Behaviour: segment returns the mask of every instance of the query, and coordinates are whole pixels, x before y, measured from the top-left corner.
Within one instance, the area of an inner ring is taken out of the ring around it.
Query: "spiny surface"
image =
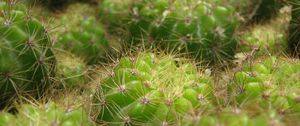
[[[62,51],[58,51],[56,52],[57,66],[57,71],[59,75],[61,82],[65,88],[78,87],[80,87],[85,86],[83,85],[87,83],[87,76],[86,78],[87,68],[86,63],[82,61],[83,60],[67,52]]]
[[[300,105],[299,102],[300,70],[300,64],[299,60],[293,60],[285,58],[267,57],[269,58],[264,59],[261,61],[257,61],[253,63],[246,64],[242,71],[240,71],[235,74],[234,83],[232,88],[234,93],[231,95],[235,98],[232,100],[237,102],[239,107],[252,108],[258,108],[259,111],[263,111],[275,110],[277,114],[282,114],[283,118],[294,119],[299,117],[299,110]]]
[[[71,4],[65,12],[55,17],[54,18],[54,24],[59,27],[58,29],[58,33],[56,33],[57,40],[56,47],[67,50],[85,59],[88,64],[93,64],[98,62],[106,53],[109,49],[109,45],[108,41],[105,36],[105,32],[101,24],[99,24],[93,14],[93,9],[90,5],[86,4]]]
[[[170,55],[158,55],[151,53],[141,53],[134,57],[125,57],[121,58],[117,65],[113,68],[111,76],[104,79],[101,83],[98,92],[95,96],[96,106],[100,111],[98,118],[99,121],[105,124],[114,125],[143,125],[147,124],[152,125],[180,124],[180,120],[186,115],[193,112],[197,108],[203,112],[211,110],[213,106],[212,100],[213,102],[212,82],[211,78],[203,73],[198,73],[197,69],[192,63],[186,63]]]
[[[165,49],[177,52],[179,51],[192,54],[195,57],[199,59],[205,59],[204,61],[215,63],[223,62],[232,58],[235,52],[237,42],[236,42],[234,33],[238,23],[238,21],[233,8],[224,4],[225,2],[216,1],[184,0],[152,0],[148,1],[144,0],[104,0],[101,5],[100,10],[101,10],[100,14],[105,22],[110,26],[114,33],[119,32],[118,29],[123,28],[127,31],[129,42],[133,42],[133,44],[142,43],[143,40],[151,42],[158,43]],[[147,45],[154,43],[145,43]]]
[[[47,85],[49,85],[54,75],[55,60],[51,48],[51,42],[48,35],[47,31],[43,24],[29,14],[26,7],[25,7],[13,0],[6,2],[0,2],[0,9],[1,13],[0,22],[0,86],[0,95],[1,103],[5,101],[4,99],[20,93],[23,91],[26,91],[26,93],[32,93],[38,91],[41,93],[47,89]]]
[[[81,108],[66,108],[58,105],[52,102],[50,102],[44,105],[36,106],[29,104],[22,104],[18,110],[18,114],[14,115],[8,114],[10,113],[2,112],[0,114],[0,125],[7,126],[22,126],[26,125],[35,126],[84,126],[82,125],[89,126],[93,126],[93,124],[90,120],[87,113]]]

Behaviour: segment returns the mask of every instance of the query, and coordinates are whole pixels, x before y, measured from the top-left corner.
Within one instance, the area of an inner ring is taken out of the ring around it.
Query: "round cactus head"
[[[106,54],[109,49],[109,44],[106,38],[105,33],[103,26],[99,23],[94,15],[94,8],[87,4],[71,4],[66,10],[66,11],[58,16],[53,16],[54,20],[53,27],[62,26],[56,30],[59,31],[54,35],[57,39],[55,47],[62,49],[67,50],[77,56],[84,58],[88,64],[93,64],[98,63],[99,60],[103,60]]]
[[[124,28],[129,34],[125,33],[129,39],[129,42],[133,42],[133,44],[139,44],[146,39],[146,42],[153,42],[151,43],[146,43],[146,45],[158,43],[166,50],[189,53],[199,59],[203,59],[208,62],[215,63],[223,62],[232,58],[236,48],[236,42],[234,32],[239,23],[231,6],[221,5],[222,2],[212,1],[186,0],[150,0],[152,1],[140,0],[135,1],[129,0],[124,1],[120,0],[104,0],[101,6],[101,15],[105,21],[112,27],[116,26]]]
[[[207,111],[212,108],[213,93],[212,90],[212,81],[210,77],[202,72],[197,71],[197,68],[191,63],[186,63],[181,58],[177,58],[171,55],[168,55],[142,52],[134,56],[126,56],[121,58],[111,71],[112,74],[106,78],[100,83],[100,87],[95,96],[96,106],[100,111],[98,119],[102,123],[110,125],[139,125],[148,124],[152,125],[175,124],[180,124],[181,119],[187,114],[198,108],[202,110]]]
[[[286,58],[273,57],[269,57],[261,61],[257,61],[245,65],[244,69],[236,73],[234,78],[235,86],[229,88],[234,90],[232,94],[234,100],[240,107],[253,109],[254,108],[259,111],[273,109],[279,114],[287,114],[282,117],[287,118],[293,118],[286,115],[291,114],[296,114],[293,116],[298,116],[299,108],[299,86],[300,82],[299,78],[300,64],[299,60],[294,61]]]

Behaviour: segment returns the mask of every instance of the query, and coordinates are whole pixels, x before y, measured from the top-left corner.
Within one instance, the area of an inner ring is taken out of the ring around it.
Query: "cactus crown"
[[[80,5],[82,4],[73,4],[68,7],[66,11],[54,19],[54,24],[60,26],[58,25],[62,25],[62,29],[64,30],[58,29],[57,39],[57,43],[55,47],[67,50],[72,53],[85,59],[88,64],[93,64],[98,63],[98,61],[103,59],[104,55],[106,54],[109,49],[109,44],[107,38],[106,40],[105,32],[102,25],[98,22],[94,16],[94,11],[92,7],[86,4]],[[79,11],[73,11],[78,9]],[[83,8],[79,10],[78,8]]]
[[[113,69],[112,76],[105,78],[101,84],[98,92],[95,97],[96,103],[100,106],[95,106],[101,109],[98,118],[104,123],[113,124],[113,122],[121,122],[118,124],[130,124],[134,125],[143,124],[147,124],[180,123],[180,120],[189,112],[205,104],[209,104],[206,107],[210,106],[212,97],[212,91],[211,78],[203,73],[199,74],[193,64],[185,63],[181,60],[170,55],[157,55],[153,53],[141,53],[134,57],[123,57]],[[171,116],[173,114],[179,117]]]

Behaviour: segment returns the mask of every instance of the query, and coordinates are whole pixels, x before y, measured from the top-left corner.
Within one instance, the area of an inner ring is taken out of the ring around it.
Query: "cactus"
[[[300,10],[299,12],[300,5],[300,1],[296,0],[289,0],[289,3],[293,6],[292,9],[292,19],[290,23],[289,31],[289,35],[288,40],[289,48],[290,52],[293,56],[298,57],[300,58],[300,37],[299,39],[300,33],[299,35],[300,27]]]
[[[53,20],[57,20],[54,22],[57,26],[61,26],[66,30],[57,32],[57,38],[58,38],[57,42],[56,47],[67,50],[71,52],[77,56],[83,57],[88,64],[95,64],[98,60],[103,58],[103,57],[109,49],[109,44],[107,39],[106,39],[104,30],[102,26],[97,21],[95,17],[91,15],[93,11],[89,5],[74,4],[69,6],[67,10],[62,14]],[[73,11],[77,9],[79,11]]]
[[[15,119],[14,115],[11,114],[6,112],[0,112],[0,126],[13,126],[17,125],[12,122],[15,122],[16,118]],[[11,125],[8,125],[9,124]]]
[[[5,112],[1,113],[0,118],[2,121],[0,124],[3,124],[3,126],[14,126],[18,125],[20,126],[24,125],[39,126],[57,126],[55,125],[64,126],[81,126],[83,125],[88,126],[92,126],[93,124],[90,120],[87,113],[81,108],[65,108],[56,104],[52,102],[50,102],[44,105],[37,106],[30,104],[24,104],[19,107],[18,112],[15,116]]]
[[[106,23],[116,31],[116,27],[123,27],[125,31],[129,31],[129,43],[132,39],[135,44],[139,43],[145,39],[150,42],[160,43],[163,47],[176,52],[181,51],[190,53],[198,59],[205,59],[204,61],[215,63],[219,63],[232,58],[235,52],[237,42],[236,42],[234,33],[238,23],[238,21],[235,15],[233,8],[229,6],[221,6],[220,3],[212,1],[188,0],[150,0],[152,1],[140,0],[136,1],[128,0],[123,1],[119,0],[104,0],[101,5],[101,15]]]
[[[151,125],[174,124],[180,124],[180,120],[183,116],[197,108],[204,111],[208,111],[213,108],[213,95],[211,78],[203,73],[199,74],[193,64],[189,63],[183,63],[183,61],[170,55],[157,55],[153,53],[139,53],[136,57],[130,56],[121,58],[120,60],[114,68],[112,76],[106,78],[102,81],[99,89],[95,95],[95,100],[96,108],[101,109],[97,119],[103,124],[116,125],[140,125],[147,124]]]
[[[0,22],[0,83],[0,98],[1,104],[7,100],[7,98],[10,98],[17,94],[26,93],[30,94],[39,92],[40,93],[44,92],[47,88],[51,82],[54,75],[55,61],[51,47],[51,42],[46,29],[44,28],[43,24],[36,19],[32,17],[27,13],[26,8],[12,0],[8,2],[0,2],[0,9],[1,13]]]
[[[85,83],[86,85],[87,79],[86,75],[87,69],[87,67],[85,63],[79,58],[67,52],[59,51],[56,52],[57,66],[57,71],[60,76],[61,76],[62,82],[66,88],[73,87],[80,87],[84,86]]]
[[[242,43],[239,44],[241,44],[240,51],[244,52],[248,52],[252,50],[254,49],[252,48],[259,48],[266,51],[271,52],[281,53],[283,52],[278,52],[278,49],[282,49],[280,50],[284,51],[286,46],[287,45],[285,41],[286,39],[283,32],[280,32],[276,29],[270,25],[259,25],[252,27],[250,31],[246,31],[241,37]],[[280,27],[278,28],[283,28],[281,27]]]
[[[284,8],[278,16],[269,21],[267,24],[255,24],[250,26],[246,28],[247,30],[241,32],[242,34],[240,40],[240,45],[238,51],[244,52],[248,52],[252,50],[254,48],[259,48],[263,52],[267,52],[273,54],[281,53],[285,52],[286,49],[288,45],[286,41],[287,38],[286,33],[287,33],[290,20],[289,21],[290,16],[290,12],[288,11],[282,11],[288,8]]]
[[[298,101],[299,93],[299,89],[300,79],[299,81],[300,61],[293,61],[283,58],[283,59],[272,57],[266,59],[262,62],[256,62],[252,65],[247,65],[243,70],[236,73],[235,76],[235,87],[233,87],[233,95],[238,104],[242,106],[247,106],[253,107],[253,104],[259,105],[261,107],[265,110],[272,108],[278,111],[278,113],[298,113],[300,109],[299,110],[300,105]]]

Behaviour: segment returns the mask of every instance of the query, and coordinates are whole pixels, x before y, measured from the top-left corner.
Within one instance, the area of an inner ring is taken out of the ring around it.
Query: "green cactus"
[[[71,52],[77,56],[83,57],[88,64],[92,64],[97,63],[98,60],[103,58],[103,57],[109,49],[109,45],[108,41],[105,36],[105,32],[102,25],[98,23],[96,19],[93,15],[93,10],[90,5],[84,4],[74,4],[69,6],[65,12],[53,20],[57,20],[53,23],[62,27],[63,31],[59,31],[56,35],[58,39],[55,47],[67,50]]]
[[[95,99],[96,108],[101,109],[98,118],[102,123],[112,125],[119,125],[123,124],[128,125],[138,125],[147,124],[160,125],[164,123],[168,124],[179,123],[183,116],[194,109],[198,108],[211,110],[213,103],[212,81],[210,77],[204,74],[198,74],[196,68],[190,63],[183,63],[178,59],[175,58],[170,55],[156,55],[152,53],[140,53],[135,58],[129,57],[125,57],[121,58],[119,63],[114,67],[112,76],[105,79],[101,83],[99,90],[96,94]]]
[[[180,124],[180,119],[187,114],[195,109],[199,109],[205,111],[209,111],[213,106],[213,98],[212,82],[211,78],[203,73],[199,74],[194,66],[190,63],[183,63],[183,61],[170,55],[156,55],[153,53],[142,53],[134,57],[122,57],[114,68],[112,76],[108,77],[102,81],[100,87],[95,96],[95,100],[96,108],[101,109],[97,119],[102,122],[100,123],[111,125],[140,125],[147,124],[151,125],[174,124]]]
[[[266,110],[270,108],[276,109],[279,113],[295,113],[299,112],[299,107],[300,105],[298,101],[300,80],[299,77],[300,66],[300,62],[296,60],[297,61],[292,61],[285,58],[280,58],[270,57],[261,62],[257,62],[251,65],[248,64],[243,70],[236,73],[235,76],[235,87],[233,87],[234,92],[233,95],[238,104],[242,106],[249,104],[250,107],[254,104],[258,105]]]
[[[290,16],[288,11],[283,11],[275,18],[274,18],[267,23],[265,24],[255,24],[247,27],[245,31],[243,30],[241,31],[242,35],[240,37],[240,45],[238,51],[239,52],[249,52],[253,50],[253,48],[257,48],[261,49],[259,53],[263,53],[268,52],[266,53],[276,54],[285,52],[286,48],[288,47],[288,43],[286,42],[287,38],[286,34],[288,30],[287,29],[289,25],[290,20],[289,19]]]
[[[17,94],[25,93],[30,94],[40,93],[44,92],[52,81],[54,76],[55,64],[55,59],[53,53],[51,49],[52,44],[48,35],[47,31],[42,23],[36,19],[30,16],[26,8],[12,0],[8,2],[0,2],[0,9],[1,13],[0,22],[0,86],[0,98],[1,104],[7,100],[7,98],[10,98]]]
[[[190,53],[199,59],[204,59],[208,62],[218,63],[232,58],[235,52],[237,42],[236,42],[234,33],[238,23],[238,21],[235,15],[233,8],[225,5],[221,7],[220,2],[212,1],[188,0],[152,0],[148,1],[144,0],[104,0],[101,5],[100,9],[101,9],[100,15],[102,16],[104,21],[112,27],[114,33],[120,27],[122,27],[129,32],[129,43],[132,39],[134,44],[139,43],[143,40],[161,44],[163,48],[176,52],[181,51]]]
[[[283,125],[287,124],[280,116],[280,115],[276,113],[276,110],[268,110],[261,113],[257,113],[253,114],[251,113],[253,110],[252,111],[239,109],[239,108],[229,107],[220,109],[218,112],[216,112],[206,115],[198,116],[194,117],[190,120],[183,120],[182,126],[215,126],[219,125],[224,126],[260,126],[279,125]]]
[[[0,118],[1,122],[1,126],[22,126],[26,125],[37,126],[57,126],[55,125],[64,126],[83,126],[81,125],[89,126],[93,126],[93,124],[90,120],[87,113],[81,108],[74,108],[68,107],[66,108],[58,105],[52,102],[50,102],[44,105],[36,106],[29,104],[24,104],[19,107],[18,112],[15,116],[8,114],[10,113],[1,113]]]
[[[62,82],[65,88],[74,87],[80,87],[85,86],[83,85],[87,83],[87,79],[86,75],[87,71],[87,67],[85,63],[79,58],[67,52],[59,51],[56,52],[57,66],[57,70],[58,72],[61,76]]]
[[[11,114],[6,112],[0,112],[0,126],[16,126],[14,125],[16,124],[12,123],[16,121],[16,117],[15,119],[14,115]],[[8,125],[9,124],[11,125]]]
[[[289,35],[288,40],[290,53],[294,56],[300,58],[300,37],[299,39],[300,33],[299,34],[300,28],[300,10],[299,12],[300,5],[300,1],[296,0],[289,0],[289,3],[293,6],[292,9],[292,19],[290,23],[289,31]]]

